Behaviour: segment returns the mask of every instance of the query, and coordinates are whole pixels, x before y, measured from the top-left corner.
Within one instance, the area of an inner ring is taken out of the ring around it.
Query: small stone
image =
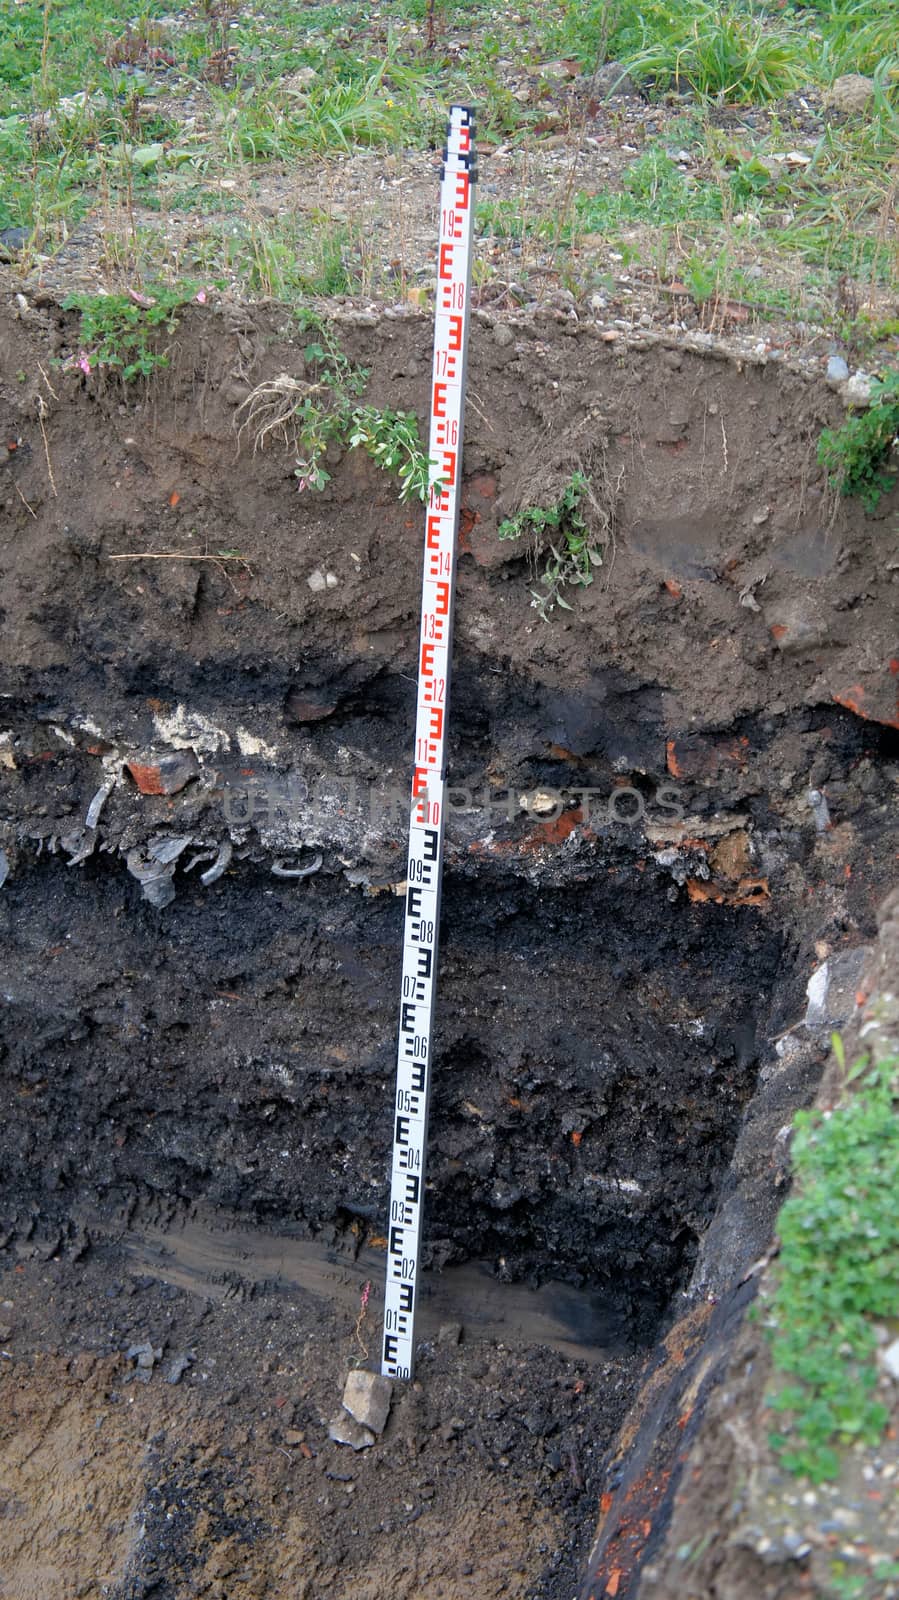
[[[3,1323],[4,1324],[0,1324],[0,1342],[4,1343],[9,1340],[13,1333],[13,1329],[11,1325]]]
[[[830,1028],[843,1026],[851,1018],[856,1008],[856,996],[871,953],[871,946],[858,945],[829,956],[809,978],[806,990],[808,1004],[804,1021],[808,1028]]]
[[[845,405],[860,408],[864,408],[871,404],[871,379],[869,375],[861,371],[857,371],[848,380],[843,391],[842,397]]]
[[[815,616],[810,605],[797,599],[786,601],[777,607],[765,608],[765,621],[777,649],[784,654],[798,653],[818,648],[827,641],[827,627],[822,615]]]
[[[392,1384],[388,1378],[364,1369],[354,1369],[348,1374],[343,1395],[343,1407],[356,1421],[377,1434],[382,1433],[389,1414],[392,1392]]]
[[[829,386],[838,387],[847,381],[850,375],[848,365],[842,357],[833,354],[827,362],[826,375],[826,380]]]
[[[376,1442],[374,1433],[354,1419],[347,1411],[341,1408],[329,1422],[329,1437],[333,1442],[350,1446],[356,1451],[372,1447]]]
[[[324,719],[331,715],[337,707],[337,698],[323,690],[294,687],[287,692],[284,705],[284,712],[286,720],[299,724],[304,724]]]
[[[857,73],[851,73],[837,77],[827,94],[825,103],[844,113],[849,114],[864,110],[874,96],[876,87],[873,79]]]
[[[899,1382],[899,1338],[879,1351],[877,1358],[880,1365],[894,1381]]]
[[[327,571],[325,578],[325,582],[328,589],[335,589],[339,584],[339,580],[336,574],[331,571]]]
[[[461,1342],[463,1331],[463,1326],[459,1323],[447,1323],[440,1326],[438,1334],[438,1343],[442,1345],[457,1345]]]
[[[284,1441],[287,1446],[297,1446],[302,1445],[305,1441],[305,1431],[289,1428],[284,1431]]]
[[[125,765],[140,792],[146,795],[160,795],[169,796],[179,792],[200,772],[200,764],[192,748],[156,758],[152,755],[126,761]]]
[[[26,227],[14,226],[0,230],[0,261],[11,262],[25,249],[32,234],[32,230]]]
[[[127,1351],[127,1359],[135,1361],[138,1376],[148,1382],[155,1364],[162,1358],[162,1347],[153,1347],[151,1343],[149,1341],[130,1346]]]
[[[177,1355],[170,1364],[166,1373],[166,1382],[171,1385],[177,1385],[185,1373],[193,1363],[194,1357],[187,1352]]]
[[[514,343],[515,337],[514,331],[510,328],[508,324],[501,322],[497,322],[493,329],[493,339],[495,344],[501,348],[507,348]]]
[[[623,65],[618,62],[606,62],[595,74],[591,82],[593,91],[596,96],[605,99],[613,95],[634,96],[639,92],[636,83],[630,76]]]
[[[323,592],[327,587],[327,580],[325,574],[319,569],[315,569],[308,576],[307,581],[308,587],[315,593]]]

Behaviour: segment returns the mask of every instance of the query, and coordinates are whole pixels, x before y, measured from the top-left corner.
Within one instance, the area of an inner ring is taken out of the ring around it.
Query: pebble
[[[899,1382],[899,1338],[884,1348],[878,1351],[878,1362],[893,1380]]]
[[[848,380],[843,391],[842,397],[845,405],[860,408],[868,407],[871,400],[871,379],[869,375],[861,371],[857,371]]]
[[[307,584],[312,592],[317,593],[325,591],[328,586],[326,577],[324,573],[321,569],[317,568],[310,573],[307,579]]]
[[[834,387],[840,386],[848,380],[850,375],[848,365],[842,357],[833,354],[828,360],[826,371],[826,380],[829,386]]]
[[[447,1323],[440,1326],[438,1334],[438,1343],[442,1345],[458,1345],[462,1339],[463,1327],[461,1323]]]

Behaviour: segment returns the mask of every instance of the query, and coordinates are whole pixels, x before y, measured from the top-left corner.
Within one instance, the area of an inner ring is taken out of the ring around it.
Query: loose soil
[[[405,788],[415,678],[421,521],[366,459],[336,453],[326,493],[299,492],[290,451],[238,441],[237,409],[254,384],[304,363],[289,316],[222,301],[192,311],[173,336],[170,366],[137,392],[58,366],[78,349],[77,319],[49,304],[0,322],[2,645],[0,838],[10,870],[0,900],[6,1015],[0,1069],[13,1112],[3,1131],[3,1443],[0,1593],[10,1596],[515,1595],[561,1600],[578,1587],[600,1501],[616,1484],[615,1434],[673,1319],[720,1290],[701,1244],[736,1195],[717,1272],[736,1283],[766,1244],[787,1171],[778,1131],[813,1092],[821,1057],[776,1070],[775,1039],[802,1014],[804,982],[821,954],[865,941],[893,869],[889,811],[898,771],[888,498],[875,519],[830,498],[814,464],[818,428],[842,415],[835,397],[783,363],[717,359],[649,337],[605,341],[579,322],[481,315],[473,325],[450,769],[459,794],[450,823],[425,1257],[436,1297],[414,1384],[397,1390],[385,1440],[359,1458],[326,1438],[348,1363],[377,1350],[377,1294],[356,1332],[364,1287],[382,1260],[405,838],[389,791]],[[541,461],[550,476],[576,460],[603,464],[613,528],[599,580],[547,626],[530,606],[527,557],[496,535]],[[426,318],[346,314],[334,327],[349,354],[371,368],[369,399],[426,412],[431,329]],[[161,910],[141,891],[151,854],[184,839]],[[146,1342],[163,1353],[143,1383],[128,1350]],[[199,880],[226,841],[232,853],[218,882]],[[819,831],[808,790],[824,792],[830,823]],[[180,1354],[193,1356],[175,1388],[165,1378]],[[565,791],[554,817],[538,796]]]

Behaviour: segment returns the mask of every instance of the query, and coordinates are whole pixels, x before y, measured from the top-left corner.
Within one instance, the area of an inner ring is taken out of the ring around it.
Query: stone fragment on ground
[[[388,1378],[365,1369],[354,1369],[348,1374],[343,1395],[343,1407],[358,1423],[378,1434],[382,1433],[386,1424],[391,1404],[392,1386]]]
[[[332,1418],[329,1425],[329,1437],[333,1442],[350,1446],[356,1451],[372,1447],[376,1441],[375,1434],[357,1421],[342,1407]]]
[[[860,945],[831,956],[819,966],[809,979],[806,990],[808,1003],[804,1020],[806,1027],[828,1029],[842,1026],[852,1017],[857,1005],[857,997],[866,963],[871,953],[871,946]]]

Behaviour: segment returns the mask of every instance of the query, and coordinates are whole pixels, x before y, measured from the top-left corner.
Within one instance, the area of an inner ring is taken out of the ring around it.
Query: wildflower
[[[309,486],[309,480],[304,477],[300,477],[298,481],[298,489],[300,493]]]
[[[86,375],[90,375],[92,370],[89,356],[85,350],[80,350],[77,362],[77,367]]]
[[[205,289],[200,289],[196,295],[196,301],[201,305],[205,304],[207,297]]]

